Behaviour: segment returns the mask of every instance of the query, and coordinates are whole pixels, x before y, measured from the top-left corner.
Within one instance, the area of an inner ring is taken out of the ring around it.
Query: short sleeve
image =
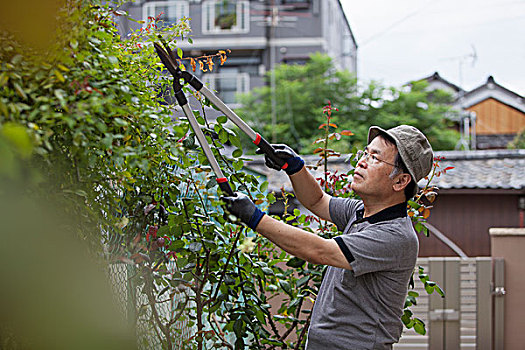
[[[342,198],[332,197],[329,204],[329,209],[330,217],[332,221],[337,227],[339,231],[343,232],[348,223],[351,219],[355,217],[358,208],[361,202],[355,199],[346,198]]]
[[[338,237],[347,247],[354,259],[350,264],[356,276],[378,271],[393,270],[409,266],[417,255],[418,249],[417,237],[410,232],[405,232],[394,229],[388,225],[383,225],[379,224],[360,231]]]

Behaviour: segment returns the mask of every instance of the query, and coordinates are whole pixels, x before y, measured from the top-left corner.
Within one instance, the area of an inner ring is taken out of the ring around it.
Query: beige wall
[[[525,339],[525,317],[523,316],[525,312],[525,228],[492,228],[489,230],[491,238],[491,254],[493,258],[504,258],[505,268],[505,289],[506,293],[504,297],[504,348],[507,350],[520,349],[524,349]]]

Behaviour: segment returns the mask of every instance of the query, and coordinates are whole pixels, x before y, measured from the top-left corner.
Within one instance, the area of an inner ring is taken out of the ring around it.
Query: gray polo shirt
[[[393,344],[399,340],[403,327],[401,317],[410,278],[415,266],[418,253],[418,239],[406,211],[406,202],[395,205],[367,218],[363,218],[363,202],[353,199],[332,198],[330,202],[330,216],[343,235],[334,238],[351,265],[352,270],[333,267],[328,267],[314,305],[307,343],[307,350],[343,349],[347,350],[370,349],[391,349]]]

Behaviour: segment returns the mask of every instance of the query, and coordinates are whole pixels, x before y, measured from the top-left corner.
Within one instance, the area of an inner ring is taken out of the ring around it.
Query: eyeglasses
[[[371,154],[365,150],[359,150],[361,151],[357,151],[356,155],[358,160],[364,159],[367,163],[372,165],[376,165],[382,162],[383,163],[390,165],[394,167],[398,167],[395,164],[387,162],[378,158],[375,154]]]

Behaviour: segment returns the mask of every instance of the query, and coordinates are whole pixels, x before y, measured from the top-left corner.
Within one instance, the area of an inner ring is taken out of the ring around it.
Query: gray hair
[[[406,166],[403,161],[399,152],[397,152],[395,158],[394,163],[394,167],[391,172],[389,176],[392,179],[396,177],[397,175],[405,173],[411,176],[411,180],[409,184],[404,188],[405,197],[407,201],[413,197],[414,187],[418,185],[416,183],[414,180],[410,174]],[[390,143],[397,147],[394,141],[388,138],[389,137],[384,137],[387,143]],[[382,134],[378,136],[383,136]]]

